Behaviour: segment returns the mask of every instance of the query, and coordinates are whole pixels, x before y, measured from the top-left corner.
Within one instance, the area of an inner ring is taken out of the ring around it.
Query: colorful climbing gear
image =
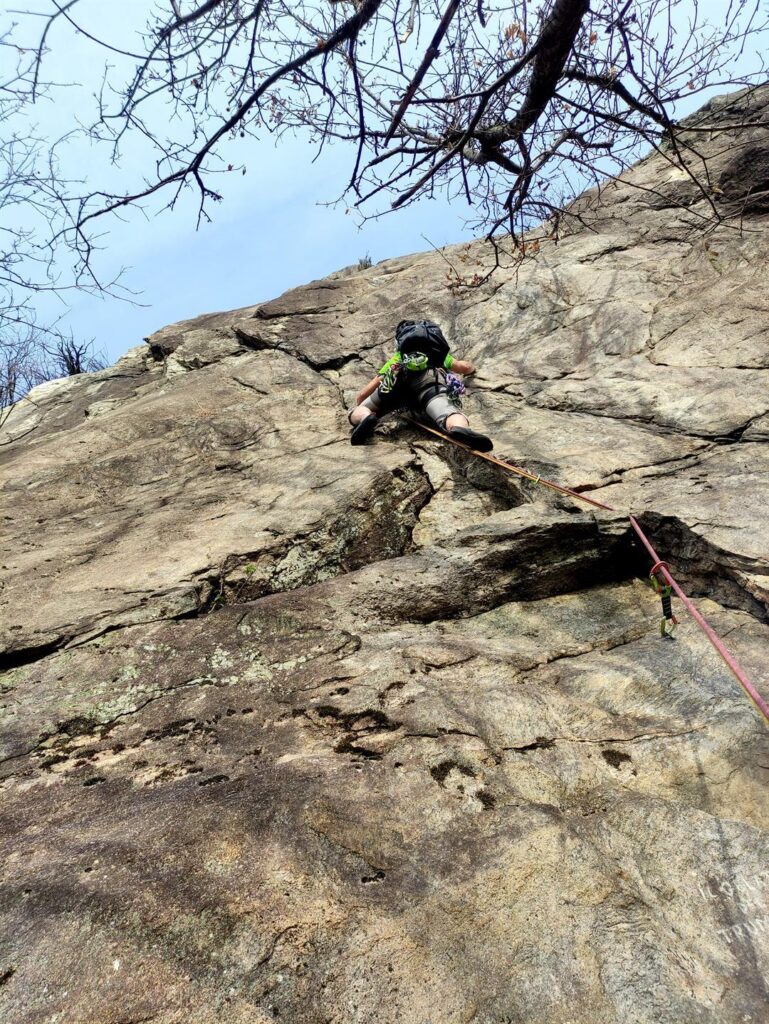
[[[667,563],[658,561],[652,568],[649,574],[649,578],[654,589],[661,599],[663,614],[660,623],[660,632],[663,639],[674,639],[673,634],[678,622],[672,611],[672,586],[661,580],[658,575],[663,567],[668,568]]]
[[[401,365],[407,370],[415,372],[420,372],[429,368],[429,360],[427,355],[421,352],[413,352],[411,353],[402,355],[401,360]]]
[[[393,391],[398,380],[399,373],[408,372],[424,372],[429,368],[430,362],[428,356],[421,352],[413,352],[408,354],[400,355],[397,361],[388,366],[381,374],[381,382],[379,386],[382,395]]]
[[[445,375],[446,394],[450,401],[458,408],[462,408],[462,397],[466,391],[464,381],[453,373],[447,372]]]
[[[386,369],[379,385],[379,389],[382,394],[387,394],[392,392],[397,381],[398,371],[400,367],[400,363],[396,363]]]

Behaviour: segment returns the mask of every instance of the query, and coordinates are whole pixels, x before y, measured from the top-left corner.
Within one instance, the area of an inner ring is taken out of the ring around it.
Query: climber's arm
[[[451,371],[466,376],[473,375],[476,371],[476,367],[471,362],[457,359],[453,359],[450,367]]]
[[[367,398],[376,390],[380,383],[382,378],[377,374],[357,395],[356,398],[356,405],[360,405]]]

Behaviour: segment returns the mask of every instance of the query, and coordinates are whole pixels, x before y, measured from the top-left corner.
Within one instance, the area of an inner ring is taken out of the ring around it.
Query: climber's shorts
[[[400,408],[404,407],[402,401],[395,401],[391,392],[382,395],[378,387],[374,392],[365,399],[362,405],[370,410],[378,417],[381,417]],[[349,419],[353,409],[347,414]]]
[[[454,414],[459,413],[463,415],[457,405],[449,399],[446,394],[440,393],[429,400],[424,409],[424,414],[436,424],[439,428],[443,429],[447,418]]]
[[[429,399],[421,411],[442,430],[448,417],[460,411],[456,404],[449,399],[447,394],[440,393]],[[402,398],[396,399],[391,392],[383,394],[378,389],[361,403],[379,418],[404,407]],[[353,411],[348,412],[348,419]]]

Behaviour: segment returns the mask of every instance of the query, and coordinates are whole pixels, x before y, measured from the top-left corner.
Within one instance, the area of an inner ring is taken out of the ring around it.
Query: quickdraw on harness
[[[458,408],[462,408],[462,397],[465,393],[466,389],[464,382],[454,374],[447,372],[445,377],[446,391],[447,396],[452,403]]]
[[[652,568],[649,574],[649,578],[656,593],[660,596],[663,614],[660,623],[660,633],[662,637],[672,639],[678,621],[672,611],[672,586],[668,584],[658,575],[663,566],[668,569],[667,563],[658,561]]]
[[[383,394],[391,393],[396,383],[397,375],[395,366],[391,366],[382,374],[382,378],[379,386],[379,390]]]

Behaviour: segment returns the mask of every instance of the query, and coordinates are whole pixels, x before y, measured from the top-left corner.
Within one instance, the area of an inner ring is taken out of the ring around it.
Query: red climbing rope
[[[533,482],[608,511],[619,511],[611,506],[587,497],[583,494],[569,489],[552,481],[547,480],[536,474],[531,473],[506,461],[471,448],[445,433],[430,427],[423,423],[409,416],[404,416],[406,420],[442,440],[448,440],[459,447],[469,451],[477,457],[496,465],[505,470],[521,476]]]
[[[671,574],[666,563],[660,560],[650,541],[641,528],[633,515],[629,514],[631,524],[650,555],[655,561],[654,571],[663,575],[666,581],[680,599],[735,676],[745,692],[769,724],[769,704],[758,692],[735,659],[725,647],[719,637],[686,595]]]
[[[629,518],[631,525],[654,562],[652,573],[662,576],[680,599],[735,677],[744,691],[769,725],[769,704],[759,693],[736,660],[725,647],[713,629],[685,594],[670,572],[666,562],[662,561],[634,516],[629,512],[625,512]],[[577,500],[608,511],[617,512],[621,510],[531,473],[504,460],[476,450],[448,435],[410,417],[405,417],[409,422],[444,441],[448,441],[478,457],[503,469]]]

